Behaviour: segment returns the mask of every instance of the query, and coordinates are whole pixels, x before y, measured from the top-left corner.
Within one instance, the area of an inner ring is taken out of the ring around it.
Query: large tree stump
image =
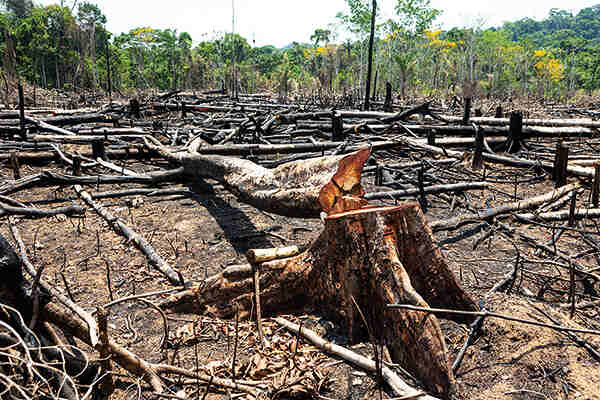
[[[389,347],[393,360],[400,363],[422,380],[424,385],[436,395],[449,396],[455,379],[450,368],[444,339],[437,318],[424,313],[388,309],[385,304],[397,303],[468,310],[477,310],[476,304],[461,288],[433,240],[432,234],[417,203],[410,202],[400,206],[380,207],[368,206],[355,210],[332,214],[325,218],[325,228],[309,249],[294,257],[259,264],[262,309],[266,315],[312,308],[347,328],[350,339],[355,342],[365,339],[365,327],[358,308],[363,312],[380,340]],[[236,266],[227,269],[190,290],[175,295],[162,304],[163,307],[195,312],[209,312],[221,317],[232,316],[234,302],[247,311],[252,310],[252,270],[250,266]],[[469,322],[464,317],[460,317],[459,322]]]

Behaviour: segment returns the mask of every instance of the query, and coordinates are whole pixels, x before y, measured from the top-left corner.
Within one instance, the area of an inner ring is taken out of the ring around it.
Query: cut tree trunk
[[[439,322],[435,316],[409,311],[394,311],[385,306],[391,303],[397,303],[467,310],[478,310],[476,304],[460,286],[434,242],[431,232],[417,203],[407,203],[400,206],[379,207],[367,206],[360,209],[331,214],[325,220],[325,229],[307,251],[293,257],[261,263],[256,266],[260,270],[261,304],[264,315],[303,310],[307,308],[314,309],[345,327],[351,340],[357,342],[366,338],[366,330],[360,312],[364,314],[378,341],[388,346],[395,362],[399,362],[421,379],[428,390],[437,395],[449,396],[452,390],[454,379]],[[253,302],[253,288],[252,269],[249,265],[229,268],[195,287],[171,297],[162,304],[162,308],[196,312],[208,312],[221,317],[231,316],[236,308],[231,305],[237,303],[240,309],[250,312]],[[448,315],[444,317],[464,322],[472,321],[463,317]]]
[[[146,137],[145,142],[146,146],[168,160],[181,163],[186,175],[199,179],[207,178],[214,179],[221,183],[240,200],[262,210],[286,216],[297,217],[318,217],[321,211],[318,199],[319,193],[322,187],[331,180],[338,167],[338,163],[349,155],[328,156],[285,163],[274,169],[267,169],[251,161],[234,157],[215,155],[202,155],[195,152],[173,153],[159,143],[153,137]]]

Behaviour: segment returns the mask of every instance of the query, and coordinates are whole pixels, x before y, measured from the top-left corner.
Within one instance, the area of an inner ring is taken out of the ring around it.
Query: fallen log
[[[21,163],[30,163],[54,161],[58,159],[59,157],[56,152],[50,151],[46,151],[28,152],[20,151],[15,153]],[[113,159],[123,159],[139,157],[144,154],[140,149],[133,147],[122,150],[113,150],[109,149],[105,150],[107,156]],[[0,155],[0,161],[8,160],[10,156],[10,152],[2,152]],[[93,151],[85,151],[79,153],[84,157],[93,157]],[[30,144],[30,146],[39,146],[39,148],[44,148],[46,147],[38,144]]]
[[[342,129],[356,131],[365,128],[377,131],[405,132],[405,127],[414,132],[424,134],[434,130],[440,134],[452,135],[469,136],[475,135],[475,128],[470,125],[449,125],[415,124],[391,125],[355,123],[355,124],[345,123]],[[567,137],[595,137],[599,135],[594,129],[583,127],[544,127],[531,126],[522,128],[523,137],[546,137],[550,138]],[[298,129],[319,129],[325,131],[331,131],[331,125],[319,122],[304,122],[296,124]],[[507,136],[509,133],[509,128],[500,126],[484,126],[486,136]]]
[[[486,182],[468,182],[462,183],[440,185],[434,185],[423,187],[423,194],[434,194],[452,192],[461,192],[467,190],[479,190],[488,188],[489,184]],[[419,195],[422,192],[416,187],[415,189],[397,190],[393,190],[370,193],[365,195],[365,199],[386,199],[407,197]]]
[[[579,188],[579,184],[570,184],[546,193],[529,199],[513,202],[481,211],[476,214],[470,214],[442,220],[433,221],[430,225],[434,232],[455,229],[468,224],[490,219],[502,214],[506,214],[512,212],[532,208],[548,202],[552,202],[569,192]]]
[[[50,125],[59,126],[73,125],[87,123],[112,123],[114,119],[112,116],[96,113],[91,114],[69,115],[36,118],[36,120]],[[19,126],[19,119],[0,119],[0,128],[3,128],[7,126]]]
[[[77,144],[89,144],[95,141],[106,141],[110,142],[131,141],[139,140],[143,139],[145,135],[133,134],[121,134],[117,136],[87,135],[43,135],[37,134],[28,136],[28,140],[33,142],[50,143]]]
[[[0,195],[5,195],[17,192],[31,187],[47,185],[61,185],[84,184],[93,185],[117,183],[136,183],[155,184],[178,179],[184,172],[183,168],[179,168],[174,170],[151,172],[146,175],[120,176],[107,175],[85,176],[77,176],[61,174],[48,171],[44,171],[38,174],[27,176],[16,181],[8,182],[0,187]]]
[[[144,142],[148,148],[168,160],[180,163],[186,175],[195,178],[209,178],[214,179],[221,183],[240,200],[262,210],[286,216],[301,217],[318,217],[321,211],[318,198],[322,186],[329,182],[336,171],[339,162],[347,156],[330,156],[285,163],[274,169],[267,169],[248,160],[218,155],[206,155],[188,152],[184,153],[175,153],[171,152],[152,137],[147,137]]]
[[[481,155],[485,160],[494,163],[524,168],[539,167],[551,172],[554,168],[553,163],[536,160],[531,160],[515,157],[502,156],[495,154],[485,152]],[[465,159],[470,153],[463,151],[452,150],[426,144],[422,141],[415,139],[403,137],[398,139],[398,143],[403,143],[414,148],[449,157],[453,157]],[[595,174],[594,168],[586,168],[573,165],[567,165],[567,172],[572,175],[582,177],[593,178]],[[487,143],[491,141],[486,139]]]
[[[593,121],[589,119],[523,119],[523,125],[526,126],[555,127],[573,127],[596,128],[600,128],[600,121]],[[508,126],[510,121],[508,118],[475,117],[474,117],[469,120],[475,124],[487,126]],[[442,118],[451,122],[461,122],[463,117],[458,117],[445,115],[441,115]]]
[[[16,207],[0,203],[0,217],[11,215],[18,215],[37,218],[52,216],[63,214],[69,216],[85,214],[85,209],[80,206],[72,205],[48,210],[26,207]]]
[[[516,219],[524,221],[558,221],[565,220],[569,219],[570,214],[570,210],[563,210],[561,211],[550,212],[542,213],[530,213],[516,214],[515,217]],[[591,219],[600,218],[600,209],[597,208],[593,209],[580,209],[575,209],[574,216],[576,219],[593,218]]]
[[[243,155],[303,153],[313,151],[323,151],[330,150],[340,147],[340,142],[323,141],[323,142],[308,143],[286,144],[261,145],[257,144],[217,145],[198,147],[196,151],[198,154],[215,155]],[[346,147],[347,152],[356,151],[369,145],[373,150],[388,149],[407,145],[402,142],[403,138],[387,141],[375,141],[368,143],[360,143]],[[467,146],[473,144],[475,140],[474,138],[441,138],[435,141],[437,144],[450,146]],[[507,139],[504,137],[488,138],[489,143],[504,143]],[[416,143],[425,145],[427,143],[427,139],[411,139]]]

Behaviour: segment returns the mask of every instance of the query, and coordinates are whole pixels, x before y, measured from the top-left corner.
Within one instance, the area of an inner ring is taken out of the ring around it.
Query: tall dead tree
[[[373,49],[374,45],[375,23],[376,17],[377,4],[376,0],[373,0],[372,3],[371,28],[370,33],[368,53],[368,65],[367,70],[366,89],[364,107],[365,111],[370,109],[371,83],[372,71]]]

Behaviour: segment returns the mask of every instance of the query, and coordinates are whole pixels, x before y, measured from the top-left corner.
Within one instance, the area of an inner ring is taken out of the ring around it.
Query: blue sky
[[[107,29],[116,34],[127,32],[134,27],[147,26],[163,29],[170,28],[189,32],[195,42],[214,37],[214,32],[225,31],[230,32],[232,28],[232,0],[87,0],[98,5],[108,18]],[[345,0],[234,0],[236,14],[236,32],[247,38],[250,43],[259,46],[270,44],[282,47],[294,41],[308,42],[311,34],[317,28],[325,28],[336,20],[335,15],[345,9]],[[442,10],[443,13],[436,22],[444,28],[479,25],[482,21],[486,26],[499,26],[504,22],[526,17],[541,19],[548,15],[550,8],[566,9],[577,13],[580,9],[600,3],[600,0],[571,0],[567,2],[563,0],[507,0],[497,1],[475,0],[431,0],[431,6]],[[384,15],[392,16],[394,0],[378,0]],[[39,4],[60,4],[60,0],[33,0]],[[63,0],[65,5],[70,6],[75,1],[83,2],[83,0]]]

